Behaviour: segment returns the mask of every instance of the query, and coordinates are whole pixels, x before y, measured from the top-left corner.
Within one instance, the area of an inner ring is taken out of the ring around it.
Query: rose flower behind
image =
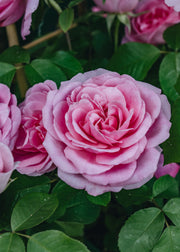
[[[103,0],[94,0],[94,1],[100,10],[101,10],[112,13],[123,13],[132,11],[136,6],[138,2],[138,0],[106,0],[104,3]]]
[[[152,178],[156,170],[161,151],[158,145],[167,139],[169,135],[170,123],[170,106],[165,95],[161,95],[161,90],[146,83],[140,82],[127,75],[123,75],[102,69],[98,69],[84,74],[78,74],[69,81],[62,82],[60,89],[48,92],[47,101],[43,109],[43,116],[44,126],[47,130],[44,145],[52,159],[58,168],[58,176],[69,185],[78,189],[84,189],[90,194],[95,196],[108,191],[119,192],[122,188],[131,189],[139,187]]]
[[[168,6],[173,7],[175,11],[180,12],[180,1],[178,0],[165,0],[165,2]]]
[[[21,32],[22,37],[25,38],[25,36],[29,34],[31,32],[29,31],[31,24],[31,17],[33,12],[37,9],[39,2],[39,0],[1,0],[0,3],[0,26],[6,26],[16,22],[18,20],[24,15]]]
[[[125,36],[122,41],[123,43],[131,41],[147,43],[154,44],[161,44],[165,43],[165,42],[163,38],[163,32],[170,26],[179,22],[180,22],[180,13],[176,12],[172,7],[168,7],[164,2],[164,0],[141,0],[135,10],[135,13],[140,14],[140,15],[131,19],[131,33],[126,27],[125,32]]]
[[[7,86],[3,84],[0,84],[0,138],[0,193],[4,190],[12,173],[15,168],[15,165],[13,157],[11,152],[14,147],[15,142],[18,136],[18,131],[21,119],[21,114],[19,109],[17,106],[17,101],[15,95],[12,94]]]
[[[20,161],[18,165],[17,169],[20,173],[29,175],[34,176],[40,175],[55,169],[55,167],[50,158],[43,145],[44,138],[46,134],[46,130],[44,128],[42,120],[42,109],[46,101],[46,98],[49,91],[57,89],[56,84],[53,82],[48,80],[43,83],[36,84],[31,88],[27,91],[26,95],[25,100],[20,106],[22,118],[18,138],[16,142],[14,151],[13,152],[15,161]]]

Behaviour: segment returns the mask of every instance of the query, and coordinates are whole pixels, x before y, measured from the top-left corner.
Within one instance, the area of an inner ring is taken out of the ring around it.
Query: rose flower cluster
[[[152,178],[157,171],[161,153],[159,145],[169,137],[170,121],[170,105],[165,95],[161,94],[161,90],[149,84],[138,81],[127,75],[123,75],[103,69],[98,69],[83,74],[79,74],[68,81],[62,82],[59,90],[53,81],[48,80],[43,83],[36,84],[28,90],[24,101],[18,107],[15,97],[5,85],[1,84],[0,101],[1,110],[0,119],[1,124],[0,133],[0,191],[3,191],[13,170],[17,169],[20,173],[32,176],[37,176],[51,171],[57,167],[58,177],[71,186],[78,189],[84,189],[90,194],[95,196],[108,191],[119,192],[122,188],[130,189],[139,187]]]

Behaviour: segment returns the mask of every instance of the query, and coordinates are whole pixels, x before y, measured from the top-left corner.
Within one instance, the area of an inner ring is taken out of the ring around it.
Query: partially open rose
[[[108,191],[119,192],[122,188],[131,189],[139,187],[151,179],[157,168],[161,150],[158,145],[167,139],[169,135],[170,123],[170,106],[165,96],[161,94],[161,90],[146,83],[140,82],[127,75],[123,75],[102,69],[98,69],[84,74],[78,74],[69,81],[63,82],[59,90],[53,90],[48,93],[46,104],[43,109],[43,122],[47,132],[44,143],[43,143],[50,156],[58,168],[58,176],[68,184],[73,187],[80,189],[85,189],[89,194],[98,195]]]
[[[43,142],[46,134],[46,131],[43,125],[42,118],[42,109],[46,101],[47,94],[51,90],[57,89],[56,84],[52,81],[47,81],[35,85],[27,91],[25,100],[20,106],[22,116],[20,128],[18,138],[16,142],[15,147],[13,154],[14,154],[15,161],[19,161],[18,165],[17,170],[21,173],[33,176],[41,175],[56,168],[55,167],[48,154],[43,146]]]
[[[0,193],[2,193],[6,187],[10,177],[12,173],[15,168],[14,160],[11,152],[8,146],[0,142]]]
[[[0,26],[6,26],[15,22],[19,19],[24,15],[21,32],[21,34],[23,38],[30,33],[31,19],[32,13],[37,9],[39,2],[39,0],[1,0],[0,3]]]
[[[140,15],[131,19],[131,32],[126,28],[125,32],[125,36],[123,39],[123,43],[131,41],[147,43],[154,44],[160,44],[165,43],[165,42],[163,38],[163,32],[170,26],[179,22],[180,22],[180,13],[177,12],[172,8],[168,6],[164,3],[164,0],[141,0],[135,10],[135,14],[136,13],[142,14]]]
[[[98,6],[99,10],[101,10],[112,13],[123,13],[132,11],[136,6],[138,2],[138,0],[106,0],[104,3],[103,0],[93,0],[96,4]]]

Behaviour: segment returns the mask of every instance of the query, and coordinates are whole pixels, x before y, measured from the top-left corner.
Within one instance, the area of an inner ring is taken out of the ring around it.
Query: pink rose
[[[49,91],[57,89],[56,84],[52,81],[45,81],[44,83],[40,83],[35,85],[27,91],[26,95],[25,100],[20,106],[22,118],[19,132],[19,136],[16,142],[14,151],[14,155],[15,161],[20,161],[17,169],[20,173],[29,175],[34,176],[40,175],[55,169],[55,167],[48,154],[43,146],[43,142],[46,134],[46,131],[43,125],[42,118],[42,110],[45,103],[47,95]]]
[[[155,177],[158,178],[162,176],[167,175],[167,174],[173,177],[177,177],[176,176],[179,171],[180,167],[180,165],[179,165],[176,163],[172,163],[165,165],[164,164],[164,156],[161,154],[158,166],[158,168],[155,174]]]
[[[0,84],[0,142],[4,143],[6,145],[12,150],[13,148],[18,135],[18,131],[21,119],[21,114],[19,109],[17,106],[17,101],[15,95],[12,94],[7,86],[3,84]]]
[[[119,192],[122,188],[131,189],[139,187],[152,178],[157,168],[161,150],[158,145],[167,139],[169,135],[170,123],[170,106],[165,96],[161,94],[161,90],[146,83],[138,81],[127,75],[123,75],[102,69],[100,69],[82,74],[78,74],[69,81],[62,82],[59,90],[49,91],[46,104],[43,109],[43,121],[47,132],[44,145],[52,159],[58,168],[58,176],[69,185],[78,189],[84,189],[90,194],[95,196],[108,191]]]
[[[9,180],[10,177],[12,173],[15,168],[14,160],[11,152],[9,148],[5,144],[1,143],[0,144],[0,193],[2,193],[5,189]]]
[[[11,24],[15,22],[21,18],[24,15],[21,32],[23,39],[30,33],[29,29],[30,29],[32,19],[31,17],[33,12],[37,9],[39,2],[39,0],[1,0],[0,3],[0,26],[6,26]]]
[[[101,10],[112,13],[122,13],[132,11],[136,6],[138,2],[138,0],[106,0],[104,4],[103,1],[104,0],[93,0],[100,9]]]
[[[180,10],[180,1],[178,0],[165,0],[165,2],[168,6],[173,7],[175,11],[179,12]]]
[[[140,1],[135,11],[135,13],[141,13],[145,12],[145,13],[131,19],[131,34],[126,27],[125,31],[125,36],[122,42],[123,43],[130,41],[140,42],[154,44],[160,44],[165,43],[164,39],[163,38],[163,33],[166,29],[168,27],[179,22],[180,22],[180,14],[174,11],[173,8],[167,6],[164,2],[164,0],[144,0]]]

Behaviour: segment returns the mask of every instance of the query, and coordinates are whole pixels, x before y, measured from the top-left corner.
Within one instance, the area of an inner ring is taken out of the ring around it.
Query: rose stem
[[[26,78],[24,71],[23,65],[20,63],[16,64],[15,63],[16,69],[16,77],[20,93],[21,98],[24,98],[26,90],[28,89],[28,86]],[[6,27],[6,31],[8,40],[9,47],[17,45],[19,45],[18,37],[16,28],[15,24],[11,24]]]

